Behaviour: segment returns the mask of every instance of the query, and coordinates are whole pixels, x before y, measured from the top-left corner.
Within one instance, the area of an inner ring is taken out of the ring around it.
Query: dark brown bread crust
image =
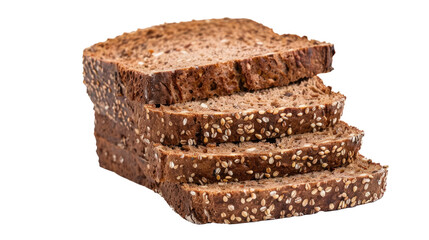
[[[113,148],[107,149],[100,146],[97,150],[99,155],[100,166],[116,173],[128,179],[145,186],[161,194],[170,206],[185,219],[194,223],[239,223],[281,218],[316,213],[320,211],[328,211],[346,208],[372,202],[381,198],[384,194],[386,187],[387,168],[381,166],[362,159],[346,167],[337,169],[332,172],[328,171],[298,175],[290,177],[232,183],[219,185],[215,184],[199,186],[194,184],[178,184],[166,182],[158,183],[146,175],[150,170],[147,163],[141,160],[137,160],[123,150],[119,153]]]
[[[135,133],[115,124],[107,118],[96,114],[95,134],[97,138],[97,143],[100,148],[114,150],[113,148],[123,149],[134,153],[136,157],[146,161],[152,168],[151,177],[160,183],[164,181],[203,184],[219,182],[233,182],[266,178],[279,177],[296,174],[330,169],[346,165],[354,161],[360,148],[363,132],[356,129],[356,134],[333,140],[324,141],[297,148],[285,148],[274,150],[259,150],[255,152],[250,149],[242,150],[229,153],[210,153],[174,150],[174,148],[168,148],[158,144],[153,144],[142,141]],[[339,126],[346,126],[352,128],[341,122]],[[119,152],[115,152],[116,156],[120,157]]]
[[[289,107],[273,107],[267,110],[252,110],[240,112],[220,113],[211,115],[195,112],[184,113],[180,111],[165,110],[162,106],[158,108],[150,104],[142,104],[135,101],[131,103],[120,91],[120,87],[114,83],[113,74],[103,70],[102,74],[107,81],[101,82],[94,80],[95,73],[88,77],[86,82],[88,93],[94,104],[95,113],[107,116],[118,124],[126,127],[135,131],[144,137],[140,140],[169,145],[197,145],[211,143],[233,142],[259,140],[309,132],[320,131],[334,125],[341,117],[344,107],[345,97],[338,93],[331,93],[329,87],[324,86],[321,78],[315,77],[311,81],[317,83],[320,87],[319,91],[327,91],[327,96],[332,97],[332,101],[322,101],[320,105]]]
[[[304,47],[286,50],[259,56],[186,68],[173,70],[167,70],[148,74],[126,63],[128,59],[115,58],[109,55],[103,55],[103,47],[109,47],[116,39],[97,44],[85,50],[83,56],[85,82],[94,79],[100,83],[108,80],[102,77],[106,71],[113,75],[114,84],[120,87],[120,93],[129,99],[140,103],[165,104],[170,104],[208,98],[214,96],[228,95],[240,91],[255,90],[278,86],[283,86],[300,79],[314,76],[320,73],[332,71],[332,57],[335,52],[333,44],[312,41],[293,35],[278,35],[271,33],[276,38],[285,38],[289,41],[298,41],[307,42],[308,47]],[[241,24],[258,25],[254,27],[266,30],[267,28],[250,20],[242,19],[212,20],[226,23],[225,24]],[[117,38],[121,45],[128,37],[132,40],[134,34],[126,34]],[[136,35],[143,32],[151,29],[137,31]],[[115,53],[120,55],[124,53]]]
[[[344,107],[345,97],[340,94],[335,93],[335,99],[332,93],[332,101],[324,102],[319,105],[315,103],[311,106],[290,107],[274,106],[270,109],[266,110],[254,110],[218,113],[214,114],[207,114],[196,112],[185,113],[180,111],[164,110],[163,107],[157,108],[153,105],[148,104],[143,106],[143,111],[138,111],[135,117],[139,129],[146,129],[144,137],[155,143],[161,143],[165,145],[197,145],[211,143],[238,142],[266,139],[310,132],[320,131],[334,125],[341,117]],[[324,86],[322,80],[317,77],[314,80],[322,86],[320,91],[325,89],[330,91],[329,87]]]

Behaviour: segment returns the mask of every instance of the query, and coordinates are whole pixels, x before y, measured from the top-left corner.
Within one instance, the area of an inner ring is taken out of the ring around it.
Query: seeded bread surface
[[[118,87],[118,92],[132,101],[143,103],[162,104],[170,104],[205,99],[214,96],[229,95],[235,92],[256,90],[279,86],[283,86],[300,79],[314,76],[319,73],[332,71],[332,57],[335,52],[332,44],[312,40],[294,35],[280,35],[275,33],[269,28],[248,19],[213,19],[207,20],[166,24],[138,30],[134,32],[125,34],[98,44],[84,50],[83,57],[85,82],[95,81],[100,83],[112,80],[110,91]]]
[[[253,92],[238,93],[228,96],[212,98],[206,101],[196,101],[157,107],[151,104],[144,105],[143,111],[138,111],[135,117],[139,129],[143,129],[145,137],[153,142],[169,145],[196,145],[212,143],[239,142],[265,139],[303,133],[320,131],[334,125],[340,118],[344,109],[345,96],[339,93],[331,91],[331,88],[324,85],[322,80],[316,76],[310,79],[286,86]]]
[[[326,211],[337,210],[372,202],[381,198],[384,194],[386,187],[387,168],[359,156],[357,161],[345,167],[338,168],[332,171],[320,171],[280,178],[244,181],[235,183],[220,183],[204,185],[188,184],[182,184],[167,182],[158,183],[149,177],[150,169],[147,162],[133,158],[131,153],[125,150],[120,158],[114,158],[109,149],[98,148],[100,166],[116,173],[128,179],[145,186],[159,193],[176,212],[185,219],[194,223],[240,223],[289,217],[316,213],[320,211]]]
[[[354,161],[360,148],[363,132],[340,121],[333,127],[322,132],[294,135],[277,139],[273,142],[266,141],[237,143],[226,143],[215,146],[196,146],[170,147],[159,144],[153,144],[140,140],[139,136],[125,128],[120,128],[107,118],[96,114],[95,134],[97,138],[99,148],[108,149],[115,154],[118,159],[121,155],[121,149],[132,152],[138,157],[147,161],[152,170],[151,177],[159,182],[165,181],[204,184],[218,182],[229,182],[286,176],[294,174],[330,169],[346,165]]]
[[[243,93],[236,93],[232,95],[214,98],[204,101],[196,101],[165,106],[158,106],[151,104],[142,104],[130,101],[126,98],[107,91],[105,85],[97,86],[96,82],[92,82],[88,87],[88,93],[94,101],[96,113],[106,116],[121,126],[125,126],[144,137],[140,140],[169,145],[194,145],[229,142],[240,142],[266,139],[310,132],[320,131],[336,124],[341,117],[346,99],[344,95],[332,91],[330,87],[325,86],[318,76],[291,85],[253,92]]]

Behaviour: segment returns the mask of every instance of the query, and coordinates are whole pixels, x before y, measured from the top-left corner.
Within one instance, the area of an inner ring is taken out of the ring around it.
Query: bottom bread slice
[[[183,184],[164,182],[157,183],[149,177],[151,169],[145,160],[127,151],[116,146],[101,138],[97,138],[97,152],[99,156],[100,166],[116,173],[128,179],[145,186],[159,193],[176,212],[185,219],[194,223],[240,223],[296,216],[351,207],[375,201],[382,197],[386,188],[387,167],[384,167],[361,156],[353,163],[345,167],[338,168],[332,171],[311,172],[287,177],[245,181],[233,183],[217,183],[205,185]]]

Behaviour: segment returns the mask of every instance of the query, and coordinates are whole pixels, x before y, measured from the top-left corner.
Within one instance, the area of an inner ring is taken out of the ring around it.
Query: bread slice
[[[296,134],[319,131],[333,125],[340,119],[344,106],[345,96],[339,93],[331,91],[331,88],[324,85],[322,80],[316,76],[310,79],[286,86],[253,92],[242,92],[227,96],[217,97],[202,101],[195,101],[158,107],[151,104],[144,105],[144,110],[135,116],[139,130],[143,128],[143,136],[153,142],[169,145],[197,145],[211,143],[240,142],[279,137]]]
[[[361,145],[361,140],[364,132],[341,121],[333,127],[321,132],[293,135],[268,141],[236,143],[226,143],[215,146],[196,146],[170,147],[160,144],[152,144],[141,140],[134,132],[121,129],[106,117],[96,115],[95,134],[97,138],[97,144],[98,148],[110,151],[110,153],[120,159],[123,153],[122,149],[133,153],[136,159],[140,158],[149,163],[148,167],[151,171],[151,177],[159,182],[163,181],[193,183],[200,184],[249,180],[276,177],[334,168],[348,164],[354,160]]]
[[[240,91],[256,90],[285,85],[303,78],[311,77],[319,73],[332,71],[332,57],[335,52],[332,44],[312,40],[294,35],[280,35],[275,33],[269,28],[248,19],[226,19],[217,19],[165,24],[144,29],[140,29],[94,45],[84,50],[83,57],[85,83],[96,82],[108,82],[109,90],[120,89],[119,93],[134,101],[157,104],[170,104],[208,98],[214,96],[227,95]]]
[[[345,96],[339,93],[331,91],[331,88],[324,85],[322,80],[318,76],[286,86],[251,92],[236,93],[232,95],[213,98],[203,101],[195,101],[170,105],[160,105],[146,104],[142,105],[124,104],[118,107],[124,110],[129,109],[127,116],[131,117],[136,120],[129,122],[128,128],[132,129],[142,136],[141,140],[156,143],[161,143],[167,145],[194,145],[229,142],[239,142],[265,139],[323,130],[333,125],[340,119],[344,106]],[[104,115],[121,125],[117,119],[103,110],[113,108],[108,105],[105,100],[101,99],[96,102],[95,111]],[[102,96],[104,91],[102,87],[94,87],[95,95]],[[96,105],[105,106],[100,108]]]
[[[383,167],[379,164],[373,163],[360,155],[354,163],[336,169],[332,171],[324,171],[301,174],[286,177],[226,183],[218,183],[205,185],[187,184],[180,184],[168,182],[157,182],[149,176],[148,163],[142,159],[138,160],[132,157],[132,153],[124,150],[122,156],[113,158],[109,151],[98,148],[101,166],[137,183],[141,184],[161,194],[170,206],[181,216],[187,220],[197,224],[208,223],[240,223],[311,214],[321,211],[328,211],[346,208],[372,202],[381,198],[386,190],[387,167]]]

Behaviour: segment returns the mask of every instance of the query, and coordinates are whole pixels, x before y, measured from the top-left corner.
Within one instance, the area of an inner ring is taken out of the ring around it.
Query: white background
[[[380,237],[406,237],[427,238],[428,196],[428,113],[429,93],[428,6],[421,2],[405,1],[401,3],[394,2],[358,1],[353,5],[346,1],[330,2],[278,1],[200,1],[99,2],[81,1],[1,1],[0,6],[0,213],[0,239],[142,239],[150,237],[178,239],[191,238],[211,239],[228,238],[279,239],[324,238],[374,239]],[[343,119],[366,131],[361,152],[375,161],[390,165],[386,196],[377,202],[346,210],[278,220],[228,226],[219,224],[195,225],[183,220],[171,210],[161,197],[147,189],[98,167],[93,130],[93,109],[82,81],[82,52],[85,47],[129,31],[167,22],[222,17],[244,17],[253,19],[273,28],[277,33],[293,33],[335,43],[334,71],[321,76],[327,84],[348,97]]]

